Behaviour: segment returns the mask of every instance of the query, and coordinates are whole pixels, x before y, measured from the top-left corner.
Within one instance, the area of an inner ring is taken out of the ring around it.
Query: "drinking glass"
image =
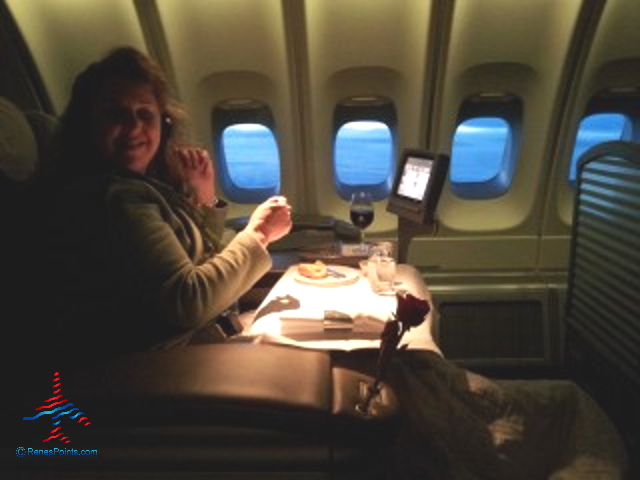
[[[350,216],[351,222],[360,230],[360,248],[363,253],[367,251],[366,250],[364,235],[364,230],[373,222],[374,216],[374,209],[372,196],[369,192],[363,191],[358,191],[352,195],[350,205]]]
[[[387,242],[382,242],[373,246],[368,262],[368,276],[371,287],[374,292],[380,294],[395,294],[395,289],[394,285],[396,274],[396,263],[392,253],[391,245]]]

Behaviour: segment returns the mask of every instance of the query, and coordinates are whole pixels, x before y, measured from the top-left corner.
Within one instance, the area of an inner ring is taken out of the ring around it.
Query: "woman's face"
[[[104,85],[94,108],[94,139],[103,160],[138,173],[144,174],[155,155],[159,147],[161,139],[161,114],[160,107],[151,85],[124,80],[114,80]]]

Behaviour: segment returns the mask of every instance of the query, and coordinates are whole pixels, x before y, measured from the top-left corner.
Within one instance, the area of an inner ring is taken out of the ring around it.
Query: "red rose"
[[[401,328],[397,320],[390,320],[385,323],[381,336],[381,349],[395,349],[400,341],[402,334]]]
[[[398,293],[396,294],[397,300],[396,318],[402,325],[403,332],[408,330],[421,324],[430,311],[431,307],[427,301],[416,297],[409,293],[402,295]]]
[[[373,382],[367,390],[367,394],[363,401],[357,405],[357,410],[365,415],[370,415],[370,410],[372,399],[380,393],[380,385],[386,370],[391,361],[392,357],[397,349],[403,334],[411,328],[421,324],[429,313],[431,308],[428,302],[424,300],[407,293],[403,295],[396,292],[397,304],[397,308],[393,319],[386,322],[382,332],[378,359],[376,376]]]

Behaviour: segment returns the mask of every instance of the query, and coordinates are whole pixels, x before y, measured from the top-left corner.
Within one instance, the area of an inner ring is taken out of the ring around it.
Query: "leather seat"
[[[109,478],[136,478],[137,474],[162,472],[163,478],[181,478],[187,474],[241,478],[386,478],[385,452],[398,427],[398,407],[395,395],[386,387],[369,415],[363,416],[356,408],[372,378],[335,364],[328,353],[276,345],[231,343],[200,346],[168,351],[146,352],[127,356],[100,366],[59,375],[56,388],[82,412],[84,426],[65,416],[60,426],[73,442],[69,444],[56,441],[38,444],[53,428],[48,414],[18,426],[12,443],[50,449],[95,449],[98,456],[81,456],[61,463],[59,458],[30,457],[28,464],[17,457],[4,466],[19,472],[26,478],[37,478],[48,469],[65,478],[81,478],[89,472],[100,472]],[[52,378],[43,385],[19,393],[23,416],[32,416],[50,394]]]
[[[11,478],[45,478],[49,471],[56,478],[229,478],[384,478],[384,446],[393,438],[399,414],[394,394],[387,388],[369,417],[359,414],[355,409],[372,378],[336,364],[328,353],[281,346],[237,343],[195,346],[176,350],[138,353],[101,365],[64,372],[55,372],[56,345],[51,345],[45,330],[50,319],[38,309],[40,288],[38,263],[45,246],[38,243],[39,218],[46,213],[46,203],[32,205],[32,179],[45,160],[56,121],[45,114],[25,114],[5,99],[0,99],[0,188],[2,216],[2,271],[9,283],[2,312],[15,312],[11,318],[3,319],[5,365],[9,365],[2,385],[10,395],[3,411],[7,416],[1,449],[0,471],[8,471]],[[72,443],[44,439],[53,435],[52,414],[45,413],[33,420],[23,420],[56,406],[35,410],[60,393],[89,419],[80,423],[63,416],[59,425]],[[76,450],[98,450],[98,455],[67,458],[46,455],[26,458],[16,457],[16,447],[61,451]],[[54,395],[51,382],[58,373],[62,390]]]
[[[26,117],[15,105],[6,99],[0,97],[0,173],[6,181],[20,182],[26,180],[35,172],[38,153],[35,137]]]
[[[58,123],[56,118],[44,112],[24,112],[6,98],[0,97],[0,221],[2,225],[0,233],[0,271],[3,286],[3,316],[10,312],[3,325],[3,337],[10,340],[7,346],[13,360],[29,361],[41,351],[47,341],[46,335],[39,335],[41,325],[34,323],[40,320],[37,306],[40,300],[39,259],[47,246],[40,243],[40,230],[46,210],[46,204],[38,200],[35,189],[36,174],[49,156],[53,135]],[[27,351],[31,352],[30,357],[17,356]]]

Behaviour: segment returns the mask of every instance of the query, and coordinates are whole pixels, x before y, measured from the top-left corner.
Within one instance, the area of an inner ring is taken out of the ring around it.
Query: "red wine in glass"
[[[364,230],[373,223],[374,215],[374,209],[372,195],[368,192],[360,191],[352,194],[350,205],[350,218],[352,223],[360,230],[361,248],[364,252],[365,249],[364,238]]]
[[[371,210],[361,210],[357,208],[352,207],[350,211],[350,218],[352,223],[361,230],[365,229],[373,222],[374,216],[374,212]]]

